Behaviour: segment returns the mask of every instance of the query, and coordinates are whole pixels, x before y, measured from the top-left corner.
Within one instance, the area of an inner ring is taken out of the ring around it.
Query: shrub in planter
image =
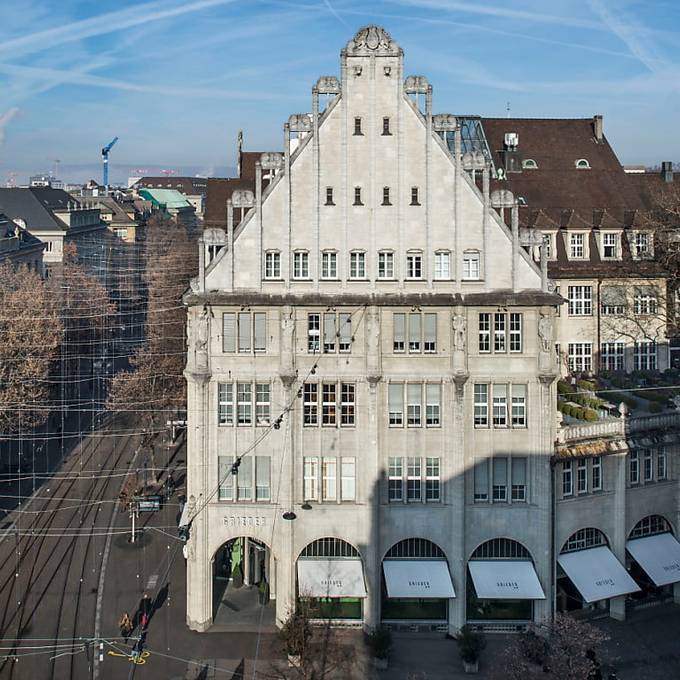
[[[299,664],[304,655],[312,635],[312,629],[310,624],[306,612],[302,606],[290,612],[287,618],[280,629],[279,634],[285,645],[287,654],[290,657],[296,658]]]
[[[480,653],[484,648],[486,643],[482,635],[472,629],[472,627],[466,624],[461,629],[457,639],[459,655],[465,664],[470,665],[474,665],[478,663]]]
[[[599,416],[598,416],[597,412],[591,409],[585,409],[585,415],[584,413],[585,420],[589,422],[593,422],[599,420]]]
[[[392,645],[392,633],[387,627],[381,626],[370,631],[367,635],[368,643],[374,656],[379,659],[387,659]]]

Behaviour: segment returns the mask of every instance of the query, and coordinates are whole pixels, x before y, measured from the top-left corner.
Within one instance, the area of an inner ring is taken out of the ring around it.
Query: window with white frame
[[[322,254],[321,278],[326,279],[337,279],[338,275],[337,262],[337,253],[333,251],[324,251]]]
[[[510,457],[511,469],[511,502],[525,502],[527,499],[527,457]]]
[[[503,353],[506,352],[506,340],[507,324],[506,315],[502,313],[496,313],[494,316],[494,352],[498,353],[499,352]]]
[[[335,501],[337,498],[337,459],[333,458],[323,457],[321,463],[321,501]]]
[[[302,390],[303,406],[303,426],[319,426],[319,419],[324,427],[355,426],[356,404],[356,391],[354,383],[348,383],[322,382],[321,384],[305,382]]]
[[[509,316],[510,340],[510,353],[517,353],[522,352],[522,313],[510,313]]]
[[[629,482],[631,485],[635,485],[639,484],[640,480],[639,455],[637,450],[632,450],[629,454]]]
[[[255,383],[255,419],[256,425],[262,426],[270,424],[271,408],[270,383]]]
[[[479,313],[478,318],[478,347],[480,353],[486,353],[491,352],[491,313]]]
[[[651,449],[642,449],[642,458],[643,466],[642,464],[643,478],[644,482],[649,482],[653,481],[654,477],[653,457],[653,453]]]
[[[509,345],[510,352],[522,352],[522,313],[497,313],[481,312],[478,317],[478,344],[480,353],[487,353],[492,351],[496,353],[506,353]],[[491,340],[491,326],[493,322],[493,344]]]
[[[507,458],[501,457],[494,457],[492,460],[492,502],[507,502],[508,498],[507,494],[508,474],[508,462]]]
[[[657,352],[656,343],[653,341],[640,341],[635,343],[634,348],[634,370],[657,370]]]
[[[441,399],[441,384],[437,383],[428,383],[425,385],[426,405],[426,426],[431,427],[440,426]]]
[[[392,503],[404,503],[441,502],[441,476],[440,457],[388,457],[388,470],[387,479],[388,501]]]
[[[319,353],[323,348],[323,353],[350,353],[353,338],[352,333],[352,322],[350,313],[325,312],[324,314],[318,313],[309,313],[307,325],[308,343],[308,353]]]
[[[311,501],[319,501],[319,457],[304,457],[303,462],[303,492],[304,500]]]
[[[657,313],[657,298],[656,289],[652,286],[640,286],[635,289],[634,296],[634,313],[637,315],[649,315]]]
[[[591,491],[598,491],[602,490],[602,460],[601,456],[596,456],[591,459]]]
[[[652,253],[652,235],[648,232],[635,232],[633,236],[633,256],[639,259],[650,257]]]
[[[233,383],[218,383],[218,423],[221,425],[233,425],[234,421]]]
[[[588,480],[587,459],[578,459],[576,467],[576,471],[577,493],[580,494],[587,493],[588,489]]]
[[[570,259],[584,259],[585,255],[585,233],[569,233],[569,242],[570,246],[569,253]]]
[[[319,353],[321,347],[320,343],[321,333],[321,313],[309,313],[307,326],[308,350],[309,353]]]
[[[450,251],[440,250],[435,252],[435,269],[434,276],[435,280],[450,280],[451,276],[451,255]]]
[[[480,253],[477,251],[465,251],[463,254],[463,267],[462,280],[468,281],[479,280],[480,278]]]
[[[340,461],[341,477],[340,492],[341,496],[340,500],[344,502],[352,501],[356,501],[356,462],[354,457],[341,457]]]
[[[295,251],[293,257],[293,278],[298,279],[307,279],[310,277],[309,262],[309,253],[306,251]]]
[[[272,279],[277,279],[281,278],[281,255],[279,251],[268,250],[265,254],[265,278]]]
[[[492,386],[492,421],[494,427],[507,427],[508,423],[508,397],[507,393],[508,389],[508,384],[498,384],[494,383]]]
[[[378,254],[378,279],[392,279],[395,277],[394,266],[394,253],[390,251],[380,251]]]
[[[241,458],[236,474],[232,473],[232,466],[234,462],[233,456],[218,456],[218,501],[259,502],[269,502],[271,498],[271,456],[257,456],[245,456]]]
[[[656,452],[656,477],[657,481],[662,481],[668,479],[668,470],[667,453],[665,448],[661,447]]]
[[[592,371],[592,343],[568,343],[568,363],[569,371],[573,373],[589,372]]]
[[[603,259],[615,259],[619,257],[619,233],[602,233],[602,255]]]
[[[636,448],[631,450],[629,454],[629,484],[634,485],[643,484],[645,485],[656,482],[668,480],[668,463],[667,452],[664,447],[652,448]]]
[[[489,385],[485,383],[474,383],[474,423],[475,427],[487,427],[489,424],[489,409],[488,405],[489,393]]]
[[[246,382],[236,382],[237,408],[237,425],[251,425],[253,421],[252,416],[253,406],[252,402],[253,396],[253,392],[252,383]]]
[[[511,388],[512,398],[511,410],[512,422],[512,427],[526,427],[527,423],[527,412],[526,408],[527,396],[527,385],[523,384],[513,384]]]
[[[344,426],[350,425],[354,425],[355,421],[355,383],[341,383],[340,402],[340,424]]]
[[[428,427],[439,427],[441,423],[441,383],[402,383],[390,383],[388,387],[388,417],[389,425],[395,427],[403,426],[405,414],[406,418],[407,427],[421,427],[423,423],[423,400],[425,404],[425,415],[424,424]],[[407,406],[404,413],[404,405]]]
[[[474,502],[488,502],[489,498],[489,458],[484,458],[476,461],[473,470],[474,477],[473,484],[473,498]]]
[[[322,383],[322,425],[330,425],[335,426],[337,422],[337,383]]]
[[[364,279],[366,276],[366,256],[365,252],[360,251],[350,252],[350,279]]]
[[[262,352],[266,351],[266,312],[224,312],[223,317],[223,332],[222,336],[223,352],[228,353],[236,352],[241,353]]]
[[[406,259],[406,278],[411,279],[422,279],[423,275],[422,260],[422,253],[408,253]]]
[[[564,461],[562,464],[562,496],[566,497],[573,495],[573,466],[572,461]]]
[[[408,346],[408,353],[435,353],[437,349],[437,313],[427,313],[413,312],[408,314],[402,313],[393,313],[393,349],[395,353],[405,352]]]
[[[420,427],[422,424],[422,383],[406,383],[407,404],[407,427]]]
[[[625,342],[617,341],[615,342],[602,342],[600,348],[600,370],[609,371],[623,371],[625,367]]]
[[[388,410],[389,426],[403,426],[404,422],[404,383],[389,383],[388,392]]]
[[[592,286],[578,285],[576,286],[568,286],[568,314],[574,316],[592,315]]]
[[[303,389],[303,425],[308,426],[313,426],[318,425],[318,397],[319,395],[318,384],[314,383],[305,383]]]

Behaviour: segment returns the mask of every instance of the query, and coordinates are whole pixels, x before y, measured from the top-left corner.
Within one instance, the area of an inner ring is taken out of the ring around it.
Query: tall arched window
[[[671,527],[667,520],[663,517],[659,515],[649,515],[638,522],[632,530],[629,537],[631,539],[671,532]]]
[[[521,544],[511,539],[505,538],[494,538],[480,545],[472,554],[471,559],[524,559],[531,560],[530,552]]]
[[[581,529],[571,535],[562,548],[561,553],[573,552],[590,548],[607,545],[607,539],[601,531],[595,528],[590,527]]]
[[[445,559],[445,555],[439,546],[429,540],[420,538],[409,538],[401,541],[392,546],[385,556],[386,559],[403,558],[428,558]]]
[[[316,540],[306,546],[300,554],[300,558],[359,558],[359,553],[355,547],[341,539],[330,537],[324,537]]]

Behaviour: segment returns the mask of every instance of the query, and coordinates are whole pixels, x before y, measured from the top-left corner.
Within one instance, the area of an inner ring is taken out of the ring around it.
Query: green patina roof
[[[149,189],[140,189],[138,193],[145,199],[151,201],[154,205],[168,209],[176,209],[180,208],[191,207],[191,205],[181,193],[172,189],[158,189],[153,188]]]

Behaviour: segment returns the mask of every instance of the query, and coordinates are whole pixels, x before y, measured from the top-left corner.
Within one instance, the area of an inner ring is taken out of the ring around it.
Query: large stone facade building
[[[227,229],[207,228],[201,241],[199,274],[184,298],[188,308],[188,500],[183,522],[187,527],[187,625],[198,631],[213,625],[228,578],[257,584],[274,602],[276,620],[282,622],[300,597],[308,599],[315,614],[367,626],[417,624],[454,632],[467,621],[487,626],[522,625],[551,618],[555,607],[558,573],[555,544],[556,481],[563,472],[554,454],[557,435],[555,380],[560,369],[555,351],[557,316],[562,299],[547,279],[547,248],[520,233],[519,204],[506,188],[491,189],[491,161],[481,151],[463,153],[460,122],[450,114],[433,114],[431,86],[423,76],[404,76],[402,50],[381,27],[365,27],[341,51],[341,77],[322,76],[312,90],[312,113],[292,115],[285,126],[285,153],[264,153],[255,167],[255,190],[234,190],[226,206]],[[614,491],[621,474],[607,463],[602,483],[602,458],[623,448],[571,450],[566,437],[561,457],[586,459],[591,492]],[[612,615],[623,616],[625,595],[638,587],[627,582],[599,593],[612,601]],[[579,546],[606,551],[603,561],[623,567],[605,543]],[[571,533],[592,526],[588,517],[563,523]],[[560,496],[562,506],[587,509],[578,490],[576,503]],[[617,533],[616,554],[624,549]],[[264,188],[263,174],[274,178]]]

